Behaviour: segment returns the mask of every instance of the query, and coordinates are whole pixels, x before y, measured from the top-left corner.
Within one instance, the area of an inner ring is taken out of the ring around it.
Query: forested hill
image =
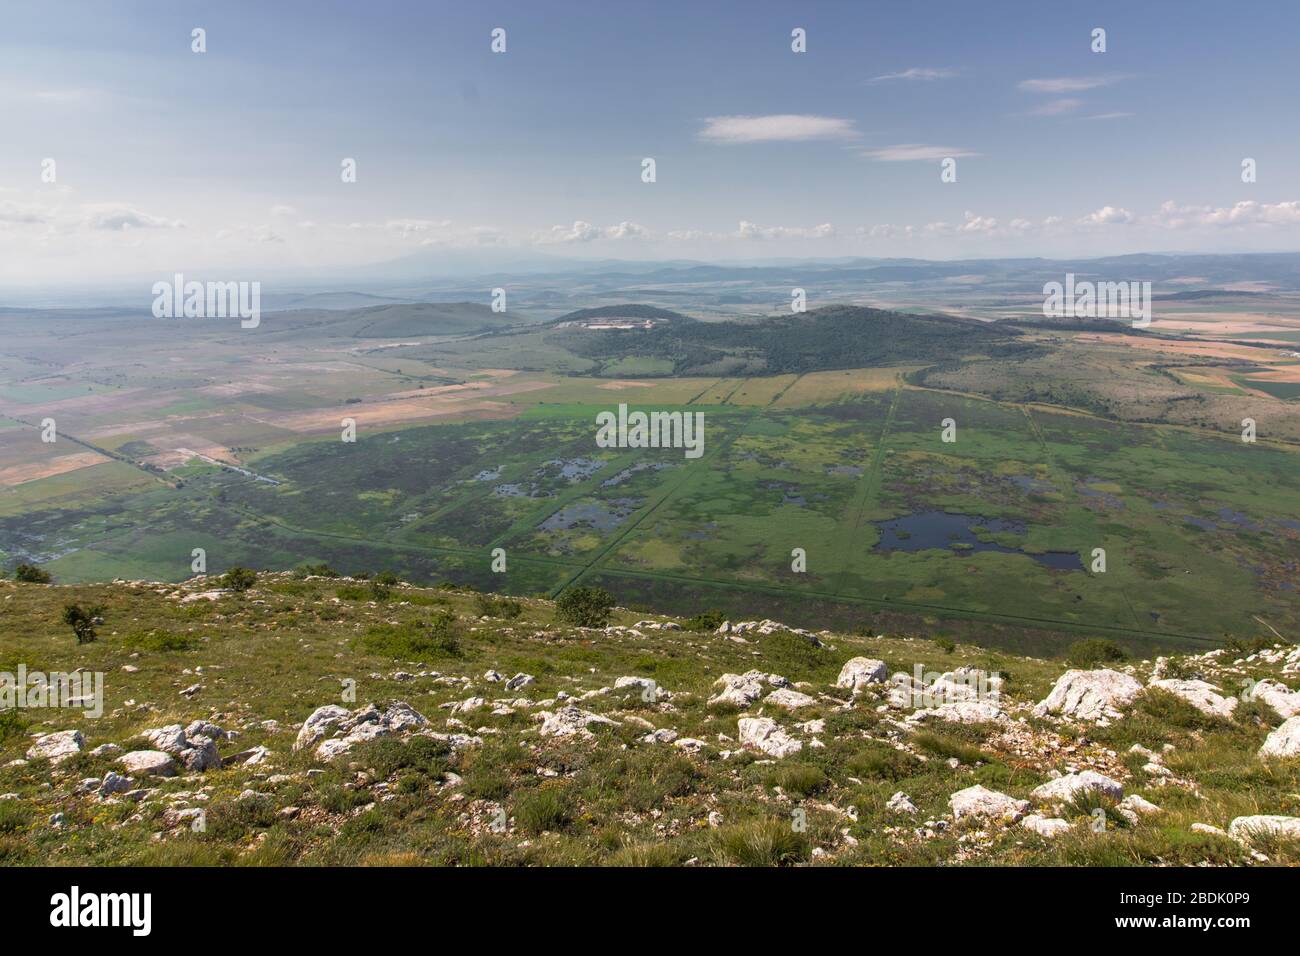
[[[804,313],[772,316],[759,322],[703,322],[644,306],[621,306],[614,310],[584,310],[565,319],[592,318],[601,315],[637,316],[663,319],[652,328],[613,331],[564,328],[551,333],[551,341],[577,354],[596,361],[640,357],[672,361],[674,374],[711,373],[779,374],[917,361],[938,362],[973,354],[1002,355],[1031,348],[1014,329],[940,315],[916,315],[856,306],[830,306]],[[636,310],[663,314],[648,315]]]

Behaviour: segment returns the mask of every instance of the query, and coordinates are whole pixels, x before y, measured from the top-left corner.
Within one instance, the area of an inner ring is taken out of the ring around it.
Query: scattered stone
[[[886,804],[886,809],[895,812],[901,813],[914,814],[918,812],[918,808],[913,804],[908,795],[900,791],[893,794]]]

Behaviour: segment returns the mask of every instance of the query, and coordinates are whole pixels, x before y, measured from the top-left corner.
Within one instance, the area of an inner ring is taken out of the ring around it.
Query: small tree
[[[257,579],[256,571],[240,566],[236,566],[229,569],[221,579],[222,587],[235,592],[244,592],[250,589]]]
[[[61,618],[62,622],[71,627],[77,639],[78,644],[85,644],[96,641],[95,625],[100,622],[100,617],[104,610],[103,606],[94,606],[86,608],[76,604],[69,604],[64,607]]]
[[[14,576],[16,581],[31,583],[45,584],[51,582],[51,574],[37,566],[23,563],[15,567]]]
[[[607,623],[613,604],[613,597],[607,590],[595,587],[580,586],[568,589],[557,599],[555,605],[557,616],[561,622],[582,627],[602,627]]]
[[[398,576],[390,571],[384,571],[375,575],[371,582],[371,592],[375,600],[380,601],[387,600],[390,595],[391,587],[401,582]]]

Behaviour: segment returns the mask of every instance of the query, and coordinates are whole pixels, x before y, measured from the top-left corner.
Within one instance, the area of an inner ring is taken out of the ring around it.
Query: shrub
[[[14,576],[15,580],[20,582],[44,584],[50,583],[52,577],[48,572],[37,566],[23,563],[15,567]]]
[[[24,719],[16,708],[0,710],[0,745],[10,738],[22,735],[29,725],[28,721]]]
[[[236,566],[229,569],[221,579],[222,586],[228,590],[236,592],[244,592],[250,589],[257,579],[256,571],[240,566]]]
[[[523,606],[519,601],[506,598],[495,598],[489,594],[477,593],[475,597],[475,605],[477,613],[481,616],[498,617],[512,620],[518,618],[523,613]]]
[[[716,631],[725,620],[723,613],[715,609],[709,609],[688,619],[684,625],[687,630],[703,632]]]
[[[161,652],[190,650],[195,646],[195,640],[189,636],[161,629],[137,630],[130,632],[121,639],[122,647],[132,650]]]
[[[102,622],[100,616],[105,608],[97,605],[86,608],[76,604],[69,604],[64,606],[60,620],[71,627],[77,639],[77,644],[86,644],[96,640],[95,625]]]
[[[454,613],[446,610],[435,614],[430,620],[380,625],[371,628],[359,639],[361,647],[370,652],[407,660],[415,660],[427,655],[459,657],[461,653],[457,622]]]
[[[338,587],[335,592],[337,597],[343,600],[357,601],[366,600],[371,596],[369,590],[361,586],[350,584]]]
[[[300,566],[295,573],[300,577],[319,576],[317,577],[336,578],[341,575],[326,563],[312,563]]]
[[[1119,645],[1109,639],[1091,638],[1074,642],[1067,650],[1067,661],[1072,665],[1083,668],[1092,668],[1104,663],[1113,663],[1127,660],[1127,654]]]
[[[934,637],[931,642],[945,654],[950,654],[954,653],[956,646],[955,642],[950,639],[942,637]]]
[[[613,596],[603,588],[580,586],[567,589],[556,601],[555,606],[557,616],[561,622],[580,627],[603,627],[608,621],[613,605]]]

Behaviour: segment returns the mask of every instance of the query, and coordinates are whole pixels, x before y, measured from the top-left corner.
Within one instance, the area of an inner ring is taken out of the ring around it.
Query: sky
[[[188,271],[223,279],[289,274],[324,278],[414,254],[473,264],[531,255],[591,258],[745,260],[852,256],[942,258],[1108,255],[1142,251],[1244,252],[1300,250],[1300,124],[1295,122],[1300,5],[1286,0],[1102,2],[674,2],[312,2],[7,0],[0,13],[0,284],[69,284]],[[1255,160],[1256,182],[1241,181],[1245,159]],[[795,29],[806,31],[806,53],[792,50]],[[955,161],[955,182],[941,179],[944,159]],[[505,30],[505,53],[490,48],[497,28]],[[1096,28],[1105,29],[1105,53],[1092,50]],[[340,175],[347,158],[356,161],[355,183]],[[203,29],[206,52],[193,51],[195,28]],[[642,181],[645,159],[654,159],[654,182]]]

